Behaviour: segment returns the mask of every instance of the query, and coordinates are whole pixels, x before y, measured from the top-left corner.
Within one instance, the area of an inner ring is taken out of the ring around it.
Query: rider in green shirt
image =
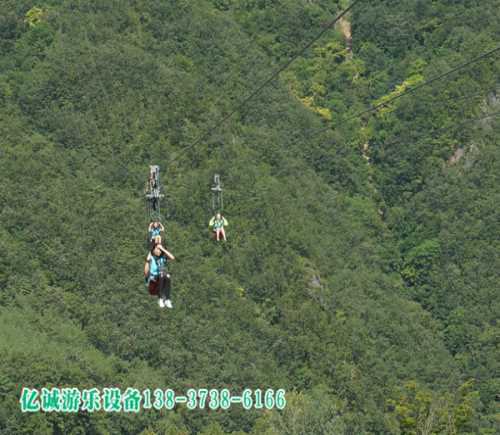
[[[226,219],[219,213],[218,213],[210,220],[209,225],[212,229],[212,230],[215,234],[215,237],[218,242],[221,238],[225,241],[227,240],[226,238],[225,231],[224,227],[228,225],[228,223]]]

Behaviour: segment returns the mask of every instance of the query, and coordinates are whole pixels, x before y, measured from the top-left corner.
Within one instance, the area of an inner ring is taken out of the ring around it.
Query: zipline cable
[[[351,11],[356,4],[361,2],[361,0],[354,0],[351,4],[340,13],[336,18],[326,25],[322,31],[320,32],[287,62],[273,73],[259,86],[246,97],[242,99],[235,109],[221,119],[221,120],[199,136],[193,143],[185,147],[176,154],[170,161],[171,163],[177,160],[179,156],[189,149],[194,147],[206,139],[216,130],[247,105],[247,103],[255,97],[284,71],[290,67],[290,65],[300,57],[315,43],[327,32],[333,28],[335,24],[349,12]]]
[[[499,46],[491,50],[466,62],[459,65],[444,73],[434,77],[415,86],[406,90],[399,94],[389,99],[370,108],[357,113],[347,118],[349,120],[360,117],[369,113],[378,111],[381,108],[386,106],[390,103],[406,95],[413,93],[422,88],[447,77],[452,74],[469,66],[485,59],[500,51],[500,46]]]
[[[477,117],[467,119],[454,125],[454,127],[459,128],[471,123],[476,122],[480,122],[487,119],[494,118],[500,116],[500,111],[489,113],[488,114]],[[452,129],[452,127],[441,127],[431,133],[432,137],[445,132]],[[388,142],[383,143],[384,146],[390,146],[398,143],[402,140],[398,139],[400,140],[395,140]],[[419,143],[425,139],[421,139],[415,142]]]
[[[422,88],[445,78],[452,74],[478,62],[484,60],[500,51],[500,46],[483,54],[458,65],[450,70],[436,76],[397,95],[382,103],[352,115],[346,118],[346,121],[361,117],[369,113],[374,113],[390,103],[409,94],[413,93]],[[309,139],[313,138],[331,129],[331,125],[326,127],[313,131],[311,135],[308,136]],[[287,145],[288,147],[297,143],[304,138],[299,138],[295,141],[289,142]],[[463,99],[463,96],[448,100],[451,101]],[[300,131],[295,132],[300,134]]]
[[[322,133],[332,129],[329,125],[328,127],[315,130],[312,131],[312,134],[305,138],[298,138],[292,141],[288,142],[287,146],[289,149],[289,151],[285,151],[280,158],[285,157],[290,154],[296,154],[296,150],[289,148],[294,145],[295,145],[302,140],[306,139],[310,139],[318,136]],[[456,101],[471,100],[481,96],[486,97],[488,93],[495,92],[497,88],[485,89],[482,93],[475,92],[471,94],[461,96],[447,99],[446,102],[448,104]],[[279,171],[272,176],[278,176],[284,171]],[[465,121],[465,123],[472,122],[475,118]],[[436,130],[436,133],[444,129],[443,128]],[[327,140],[327,143],[335,143]],[[444,130],[449,129],[449,127],[445,127]],[[459,123],[458,126],[462,126],[462,123]],[[298,131],[295,133],[299,133]]]
[[[478,122],[491,118],[500,117],[500,111],[496,111],[479,117],[470,118],[456,124],[455,123],[455,127],[459,128],[471,123]],[[242,203],[253,201],[257,199],[261,199],[263,195],[253,195],[251,196],[246,196]],[[432,132],[433,137],[438,134],[443,133],[446,131],[451,130],[452,127],[442,127]],[[290,169],[288,166],[273,174],[269,174],[274,178],[281,176],[284,172]],[[384,144],[386,146],[397,144],[400,140],[396,141],[392,141]],[[422,142],[423,139],[416,141],[417,143]]]

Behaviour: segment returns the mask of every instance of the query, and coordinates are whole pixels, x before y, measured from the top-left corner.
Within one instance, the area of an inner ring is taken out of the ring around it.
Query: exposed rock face
[[[311,280],[310,282],[310,286],[313,288],[321,288],[322,286],[320,278],[318,275],[314,275]]]
[[[352,51],[352,41],[351,24],[349,20],[344,17],[343,17],[338,21],[338,26],[344,37],[346,41],[346,48],[349,53],[353,52]]]
[[[465,153],[465,150],[462,148],[457,148],[454,154],[449,158],[448,163],[451,165],[458,163]]]

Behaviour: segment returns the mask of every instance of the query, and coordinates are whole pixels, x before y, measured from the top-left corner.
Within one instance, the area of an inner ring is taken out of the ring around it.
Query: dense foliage
[[[343,1],[251,0],[0,0],[0,433],[11,434],[289,434],[496,434],[500,429],[500,298],[500,145],[498,116],[499,52],[390,104],[375,114],[359,117],[357,113],[391,98],[497,46],[500,42],[500,4],[498,0],[364,1],[248,104],[194,147],[196,139],[238,106],[238,102],[319,32],[348,3]],[[235,404],[229,411],[190,411],[181,405],[173,411],[109,414],[21,413],[18,399],[23,386],[98,388],[227,388],[238,394],[245,388],[285,388],[288,404],[284,411],[244,410]],[[174,310],[161,310],[145,290],[142,273],[147,223],[142,195],[148,164],[160,164],[166,189],[166,245],[178,259],[172,265]],[[210,181],[214,171],[223,175],[229,241],[219,245],[209,240]]]

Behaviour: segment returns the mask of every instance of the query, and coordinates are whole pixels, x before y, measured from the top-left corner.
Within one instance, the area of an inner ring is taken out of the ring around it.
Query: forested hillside
[[[362,0],[307,50],[301,52],[349,3],[342,0],[0,0],[0,434],[233,434],[273,435],[362,434],[500,434],[500,49],[500,0]],[[152,409],[135,412],[20,412],[21,388],[171,388],[180,394],[191,388],[227,388],[235,395],[246,389],[286,389],[286,406],[284,410],[249,409],[235,403],[227,410]],[[173,277],[172,310],[160,309],[143,284],[148,222],[143,195],[150,163],[160,165],[166,196],[163,203],[166,246],[177,258],[169,267]],[[228,242],[210,241],[210,185],[214,172],[222,174]],[[288,67],[243,106],[239,103],[291,59]]]

